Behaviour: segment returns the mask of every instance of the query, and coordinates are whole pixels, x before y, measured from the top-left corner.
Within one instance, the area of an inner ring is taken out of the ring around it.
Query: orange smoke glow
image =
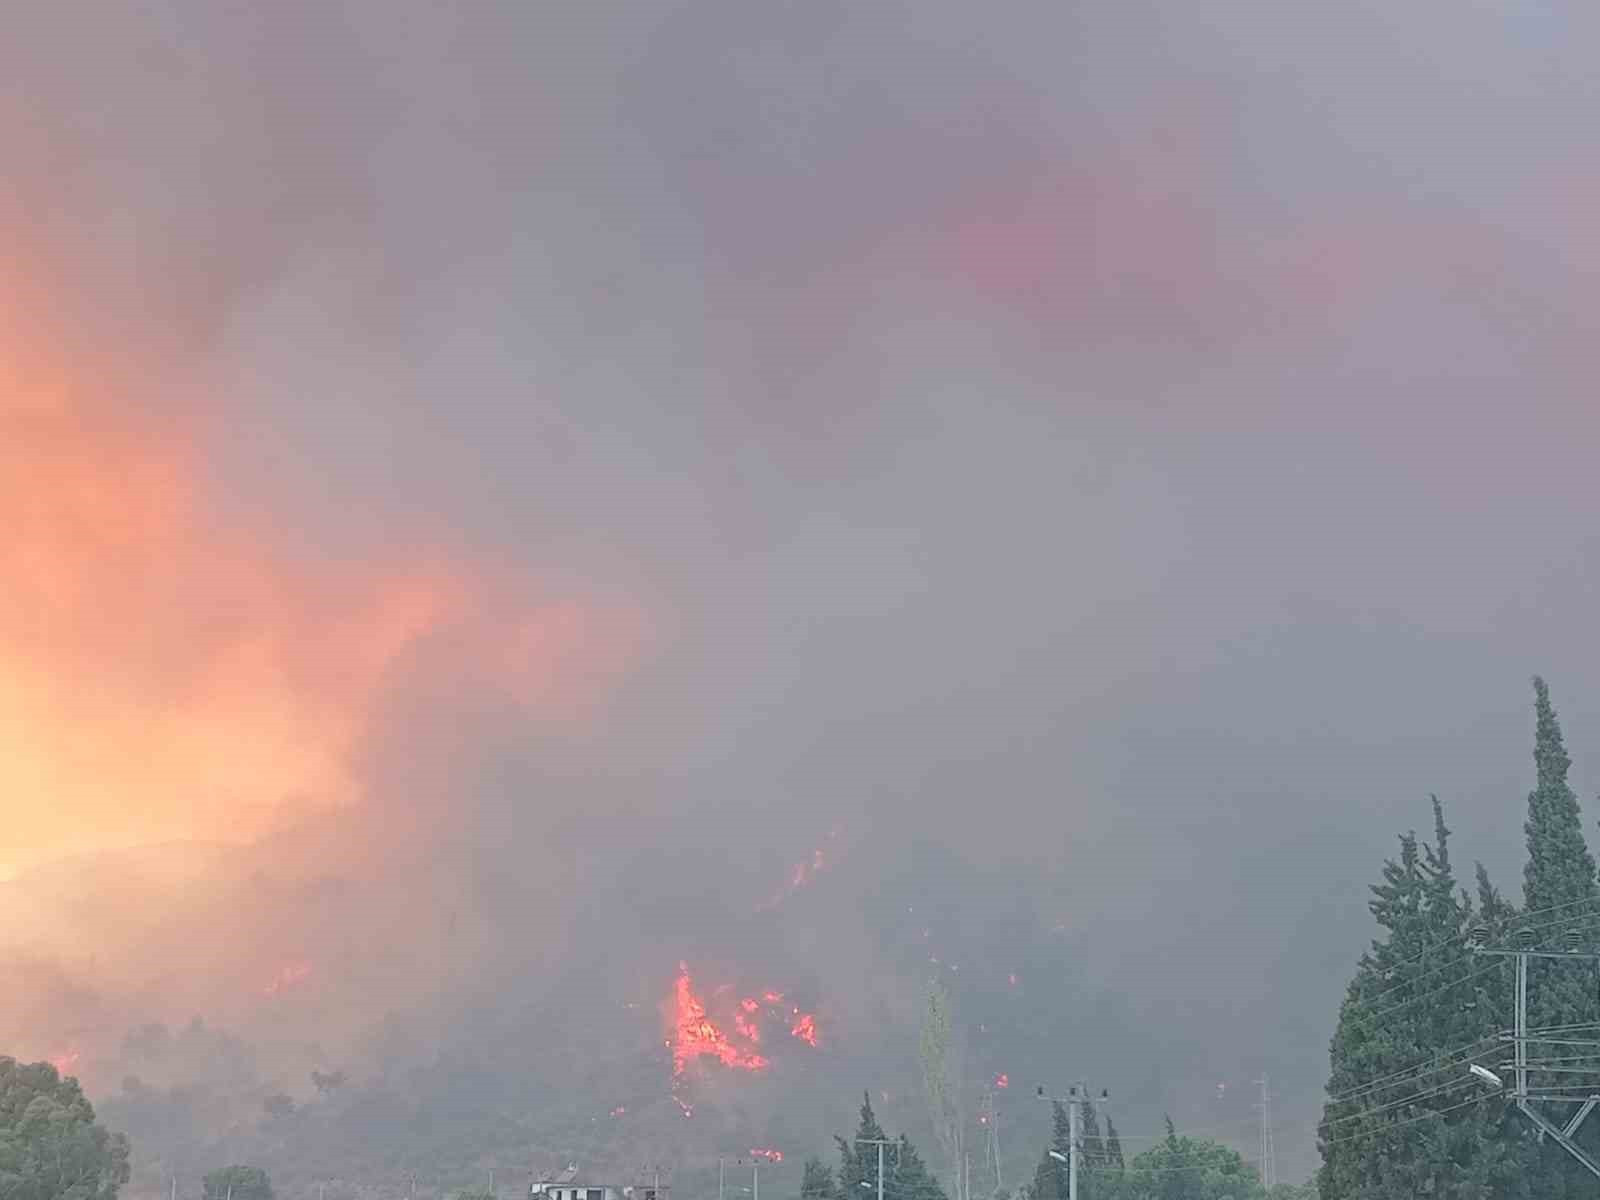
[[[275,997],[299,987],[307,982],[312,978],[314,971],[312,964],[304,961],[297,961],[283,965],[268,984],[262,988],[262,994],[268,997]]]
[[[81,1059],[81,1052],[76,1049],[68,1049],[51,1056],[46,1059],[56,1070],[58,1074],[64,1077],[74,1072]]]
[[[761,1033],[758,1021],[751,1016],[759,1011],[760,1005],[752,999],[742,1000],[739,1009],[734,1015],[735,1027],[739,1034],[753,1043],[759,1044],[761,1040]]]
[[[762,911],[777,907],[791,894],[809,885],[819,875],[832,865],[832,856],[822,846],[814,850],[809,858],[794,865],[784,885],[761,906]],[[828,841],[834,841],[839,837],[840,829],[836,827],[828,832]]]
[[[695,993],[686,963],[680,963],[674,994],[675,1002],[672,1049],[675,1076],[682,1076],[690,1061],[709,1055],[728,1067],[749,1071],[762,1071],[770,1062],[761,1055],[738,1047],[708,1016],[703,1002]]]
[[[782,1163],[784,1156],[780,1150],[768,1148],[753,1148],[749,1151],[752,1157],[762,1159],[774,1163]]]
[[[0,270],[0,387],[0,504],[8,515],[0,568],[0,793],[12,798],[0,836],[0,878],[64,855],[183,839],[247,842],[317,810],[363,799],[356,758],[419,647],[439,634],[461,647],[451,666],[545,721],[582,718],[631,660],[640,627],[635,616],[562,597],[531,601],[529,586],[446,552],[353,563],[283,549],[294,540],[224,525],[208,488],[203,419],[164,402],[138,403],[140,382],[50,335]]]

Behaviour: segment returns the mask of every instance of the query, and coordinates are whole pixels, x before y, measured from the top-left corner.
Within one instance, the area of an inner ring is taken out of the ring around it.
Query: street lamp
[[[1468,1064],[1471,1074],[1482,1080],[1495,1090],[1503,1089],[1503,1082],[1497,1074],[1477,1064]]]
[[[1047,1151],[1049,1157],[1063,1164],[1067,1164],[1069,1160],[1067,1156],[1053,1149]]]

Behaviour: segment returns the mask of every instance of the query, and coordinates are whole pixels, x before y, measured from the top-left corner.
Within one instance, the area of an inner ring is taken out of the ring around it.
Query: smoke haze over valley
[[[933,1157],[917,1040],[931,977],[948,989],[965,1120],[992,1094],[1009,1187],[1028,1179],[1051,1121],[1035,1085],[1108,1087],[1131,1149],[1173,1120],[1255,1153],[1257,1079],[1272,1079],[1280,1172],[1309,1177],[1341,990],[1374,934],[1368,890],[1400,831],[1431,828],[1430,793],[1444,801],[1457,855],[1517,893],[1532,740],[1528,676],[1550,679],[1590,832],[1600,776],[1596,375],[1592,9],[1589,5],[1176,3],[588,3],[8,3],[0,56],[0,503],[0,1054],[56,1062],[134,1142],[133,1196],[230,1162],[262,1160],[289,1198],[326,1179],[435,1189],[567,1163],[672,1171],[691,1200],[723,1156],[776,1147],[771,1186],[798,1195],[800,1161],[852,1127],[861,1092]]]

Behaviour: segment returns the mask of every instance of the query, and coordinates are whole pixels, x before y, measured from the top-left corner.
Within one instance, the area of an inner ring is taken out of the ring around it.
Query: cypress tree
[[[1434,842],[1421,843],[1413,832],[1401,836],[1399,857],[1387,861],[1368,905],[1383,932],[1360,961],[1349,986],[1330,1048],[1329,1096],[1318,1138],[1323,1160],[1318,1186],[1324,1200],[1410,1200],[1415,1196],[1517,1195],[1514,1190],[1478,1193],[1468,1190],[1492,1173],[1482,1160],[1484,1143],[1502,1136],[1504,1106],[1497,1101],[1472,1102],[1475,1096],[1461,1048],[1477,1042],[1484,1062],[1497,1062],[1502,1050],[1490,1039],[1500,1015],[1480,999],[1477,987],[1499,970],[1498,961],[1473,957],[1464,938],[1473,917],[1470,897],[1455,884],[1442,806],[1433,798]],[[1517,1187],[1514,1170],[1492,1176],[1496,1186]]]
[[[858,1126],[854,1140],[836,1137],[841,1159],[838,1175],[838,1185],[841,1195],[854,1198],[863,1194],[862,1183],[867,1183],[876,1197],[878,1152],[877,1146],[859,1144],[864,1141],[883,1140],[886,1135],[877,1121],[870,1102],[870,1094],[864,1091]],[[890,1173],[885,1169],[885,1196],[889,1194]]]
[[[1581,939],[1583,949],[1593,949],[1599,896],[1594,859],[1585,842],[1578,798],[1567,781],[1571,763],[1545,680],[1535,676],[1535,786],[1528,797],[1525,827],[1527,855],[1524,871],[1524,917],[1536,944],[1545,949],[1563,948],[1569,930]],[[1597,1020],[1593,963],[1533,959],[1529,966],[1529,1025],[1535,1029]],[[1552,1197],[1592,1195],[1594,1179],[1554,1143],[1543,1146],[1537,1178],[1538,1193]],[[1577,1095],[1600,1089],[1600,1071],[1593,1075],[1534,1071],[1529,1076],[1530,1089],[1574,1089]],[[1591,1120],[1576,1136],[1591,1152],[1600,1145],[1600,1131]],[[1570,1105],[1546,1104],[1541,1111],[1556,1124],[1564,1124]],[[1528,1048],[1531,1060],[1567,1052],[1535,1043]]]
[[[859,1143],[885,1140],[886,1136],[871,1107],[870,1095],[864,1092],[858,1127],[854,1140],[836,1137],[841,1160],[838,1176],[838,1194],[843,1197],[875,1200],[878,1184],[877,1166],[879,1149],[876,1145]],[[947,1200],[943,1189],[928,1171],[917,1150],[906,1136],[901,1135],[895,1143],[884,1148],[884,1200]]]
[[[1108,1167],[1120,1172],[1125,1166],[1121,1143],[1114,1123],[1108,1113],[1106,1123],[1106,1162]]]
[[[1061,1177],[1060,1166],[1049,1154],[1048,1149],[1042,1154],[1036,1169],[1029,1195],[1031,1200],[1061,1200],[1066,1194],[1066,1187]]]
[[[803,1200],[835,1200],[836,1191],[833,1171],[819,1158],[814,1156],[805,1160],[800,1194]]]
[[[1529,913],[1571,903],[1576,909],[1595,898],[1595,863],[1584,841],[1578,799],[1566,780],[1570,764],[1559,723],[1543,678],[1534,677],[1536,723],[1535,747],[1536,785],[1528,797],[1528,815],[1525,825],[1528,856],[1524,869],[1524,906]]]

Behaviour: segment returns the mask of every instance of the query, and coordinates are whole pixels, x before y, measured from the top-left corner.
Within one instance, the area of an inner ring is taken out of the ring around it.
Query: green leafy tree
[[[94,1111],[74,1078],[63,1079],[49,1063],[21,1064],[8,1057],[0,1057],[0,1195],[9,1200],[115,1200],[119,1187],[129,1179],[127,1138],[109,1132],[96,1122]]]
[[[1409,1200],[1424,1193],[1457,1197],[1516,1195],[1519,1183],[1517,1132],[1507,1130],[1507,1111],[1497,1100],[1479,1100],[1465,1069],[1473,1050],[1492,1063],[1499,1049],[1493,1039],[1502,1011],[1486,999],[1483,989],[1500,970],[1499,961],[1474,958],[1465,941],[1474,916],[1468,896],[1456,888],[1442,806],[1433,799],[1434,845],[1421,844],[1413,832],[1401,836],[1399,857],[1386,862],[1369,907],[1383,932],[1359,963],[1344,1000],[1330,1050],[1329,1098],[1318,1133],[1323,1162],[1318,1182],[1323,1200]],[[1480,874],[1480,887],[1492,893],[1486,877]]]
[[[209,1172],[204,1176],[203,1187],[204,1200],[273,1200],[273,1192],[267,1172],[261,1168],[241,1165],[234,1165]]]
[[[1113,1188],[1117,1200],[1265,1200],[1266,1194],[1253,1167],[1235,1150],[1213,1140],[1178,1135],[1168,1118],[1166,1138],[1155,1146],[1135,1156]]]

